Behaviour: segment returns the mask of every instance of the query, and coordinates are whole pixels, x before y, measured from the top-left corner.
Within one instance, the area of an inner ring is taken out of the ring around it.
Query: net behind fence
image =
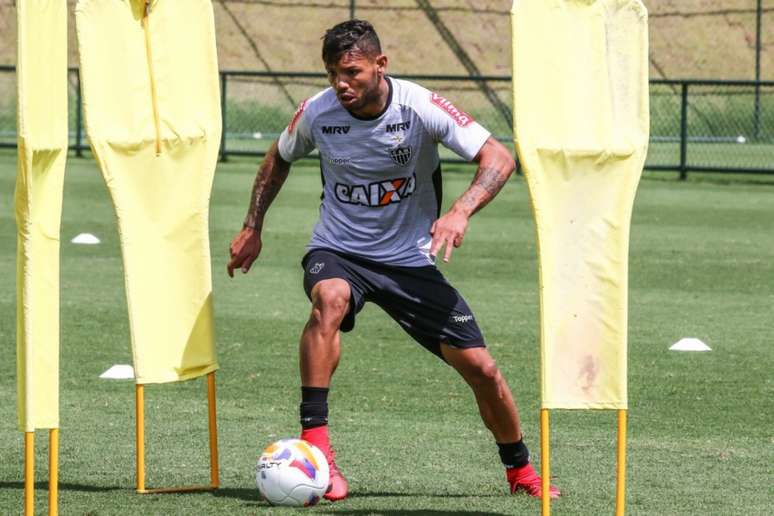
[[[696,170],[774,173],[774,82],[732,81],[676,81],[654,80],[651,84],[651,139],[646,169],[691,171]],[[223,159],[233,155],[262,155],[286,126],[300,102],[328,86],[324,75],[315,73],[224,72],[220,75],[224,126],[221,151]],[[511,99],[510,77],[505,76],[471,78],[464,76],[406,76],[451,100],[456,106],[470,114],[512,150]],[[16,146],[16,79],[13,67],[2,67],[0,71],[0,146],[12,147]],[[89,148],[85,131],[81,126],[79,85],[77,69],[68,74],[70,147],[74,152]],[[445,150],[441,150],[443,160],[457,160],[456,156]]]
[[[327,87],[327,80],[321,75],[298,76],[233,74],[224,73],[226,138],[224,145],[226,153],[240,154],[265,151],[272,140],[277,138],[290,120],[300,102]],[[455,105],[469,113],[511,148],[511,129],[510,82],[508,78],[494,78],[490,80],[463,80],[449,78],[423,77],[420,83],[426,87],[450,99]],[[453,154],[443,152],[444,158],[453,159]]]

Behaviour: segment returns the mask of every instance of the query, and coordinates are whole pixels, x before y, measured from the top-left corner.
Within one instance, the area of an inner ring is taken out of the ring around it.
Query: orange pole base
[[[59,429],[54,428],[49,430],[49,491],[48,495],[49,509],[49,516],[58,516],[58,492],[59,444]]]
[[[218,450],[216,406],[216,392],[215,375],[212,371],[207,378],[208,402],[208,424],[209,434],[211,486],[212,489],[219,489],[219,463]]]
[[[625,512],[626,456],[627,428],[627,410],[623,409],[618,411],[618,431],[617,454],[616,491],[616,516],[624,516]]]
[[[24,432],[24,516],[34,516],[35,480],[35,432]],[[48,512],[49,516],[58,516],[58,470],[59,458],[58,454],[59,444],[59,428],[53,428],[49,430],[49,473]]]
[[[25,459],[24,468],[24,512],[25,516],[34,516],[34,474],[35,468],[34,439],[35,437],[34,432],[25,432],[24,437],[24,455]]]
[[[137,470],[136,485],[136,493],[141,494],[157,494],[206,491],[214,490],[219,488],[219,477],[216,406],[215,373],[211,372],[207,375],[208,405],[208,425],[210,460],[210,485],[173,487],[165,488],[145,488],[145,444],[144,384],[136,384],[136,466]]]
[[[542,490],[541,505],[541,516],[550,516],[550,445],[549,422],[549,413],[548,409],[541,409],[540,416],[540,432],[541,454],[541,486]]]
[[[144,385],[140,384],[136,384],[136,473],[136,490],[139,494],[145,492],[145,462],[144,433],[145,429],[144,406]]]

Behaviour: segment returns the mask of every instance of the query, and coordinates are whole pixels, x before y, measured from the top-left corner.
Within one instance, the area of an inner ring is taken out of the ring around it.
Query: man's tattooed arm
[[[513,171],[507,167],[480,166],[471,185],[455,203],[459,203],[461,208],[469,215],[476,213],[493,199],[506,183]]]
[[[467,229],[469,218],[493,199],[505,184],[515,168],[515,163],[509,151],[496,140],[491,137],[484,143],[476,158],[479,166],[473,181],[469,187],[453,204],[450,210],[434,222],[430,230],[432,237],[430,254],[434,259],[444,247],[443,260],[447,261],[451,258],[452,248],[461,246]]]
[[[452,208],[461,210],[469,217],[481,209],[493,199],[507,182],[513,172],[515,164],[509,152],[501,144],[490,138],[485,144],[479,156],[479,167],[470,186],[454,204]]]
[[[249,209],[244,222],[244,227],[249,227],[259,232],[261,231],[265,215],[269,207],[287,178],[290,168],[290,164],[282,159],[275,142],[267,152],[264,160],[259,169],[253,186]]]

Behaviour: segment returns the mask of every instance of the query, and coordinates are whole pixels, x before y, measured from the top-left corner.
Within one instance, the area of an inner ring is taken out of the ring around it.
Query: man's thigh
[[[302,261],[304,272],[303,284],[305,292],[310,301],[314,299],[312,294],[316,286],[325,280],[340,279],[345,281],[349,284],[350,290],[349,308],[340,325],[340,330],[344,332],[352,331],[355,323],[355,316],[362,308],[365,302],[363,279],[355,266],[346,259],[337,254],[324,250],[313,250],[306,254]]]
[[[441,344],[456,348],[476,348],[485,347],[484,339],[471,309],[460,293],[448,283],[439,270],[433,266],[412,268],[396,267],[385,275],[384,282],[367,298],[380,306],[415,340],[434,354],[445,360],[441,351]]]

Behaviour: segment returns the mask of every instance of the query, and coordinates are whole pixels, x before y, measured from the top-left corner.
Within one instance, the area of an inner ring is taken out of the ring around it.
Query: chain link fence
[[[277,138],[288,123],[300,102],[328,86],[325,75],[316,73],[221,72],[221,83],[225,131],[221,149],[222,158],[231,155],[251,155],[265,151],[273,140]],[[455,76],[425,76],[413,75],[401,77],[419,82],[426,87],[443,95],[470,114],[506,144],[512,147],[511,136],[510,77],[486,77],[473,79]],[[440,149],[444,161],[455,161],[457,157],[444,149]]]
[[[692,171],[743,173],[774,173],[774,81],[694,81],[652,80],[651,85],[651,140],[645,169],[679,171],[683,179]],[[286,126],[299,103],[327,86],[326,77],[321,73],[224,72],[220,74],[224,132],[221,144],[221,160],[233,156],[261,156]],[[486,127],[512,150],[511,93],[510,76],[429,76],[411,75],[404,78],[416,81],[448,98]],[[16,147],[16,90],[14,67],[0,67],[0,147]],[[70,150],[79,155],[88,149],[80,108],[80,91],[77,69],[68,74],[69,101]],[[442,160],[459,161],[454,154],[442,148]]]
[[[17,91],[15,67],[11,66],[0,66],[0,148],[16,148],[17,127],[16,122],[17,98]],[[81,94],[78,69],[69,69],[68,74],[68,115],[69,137],[69,150],[73,151],[80,157],[84,151],[89,149],[82,120],[81,99]]]
[[[646,168],[654,170],[679,170],[683,179],[689,171],[704,171],[774,173],[774,82],[736,81],[685,81],[655,80],[651,83],[651,139]]]

